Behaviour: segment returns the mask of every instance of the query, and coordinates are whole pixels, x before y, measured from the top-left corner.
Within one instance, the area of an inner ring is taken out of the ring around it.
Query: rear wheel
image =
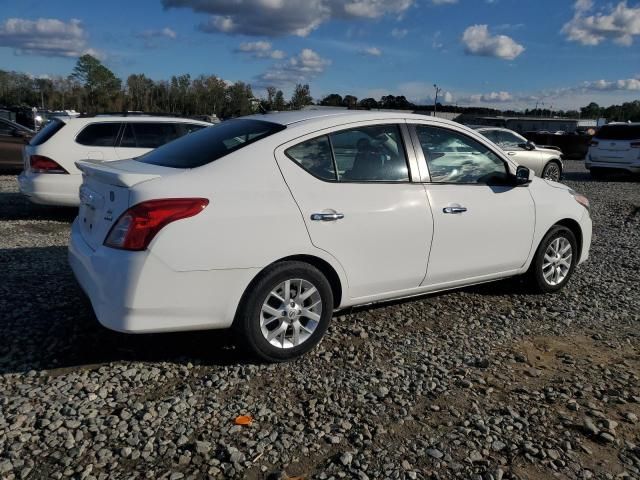
[[[266,271],[250,286],[241,306],[235,324],[250,351],[262,359],[271,362],[280,362],[293,359],[306,353],[319,343],[327,329],[333,312],[333,294],[329,283],[322,273],[311,265],[301,262],[287,261],[275,265]]]
[[[555,226],[544,237],[537,250],[527,275],[533,287],[539,292],[546,293],[558,291],[564,287],[572,275],[578,258],[577,242],[572,231],[562,226]]]
[[[546,164],[543,170],[542,174],[542,178],[548,180],[554,181],[556,182],[560,181],[562,173],[560,164],[556,161],[551,161]]]

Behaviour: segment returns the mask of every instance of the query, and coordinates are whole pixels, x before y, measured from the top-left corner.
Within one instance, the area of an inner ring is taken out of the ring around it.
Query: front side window
[[[321,179],[344,182],[388,182],[409,181],[409,170],[400,131],[398,125],[379,125],[362,127],[336,132],[304,142],[288,149],[285,153],[308,172]]]
[[[121,125],[119,122],[109,122],[107,123],[94,123],[87,126],[80,132],[76,138],[76,142],[82,145],[90,146],[109,147],[114,147]]]
[[[510,132],[500,131],[499,134],[499,141],[497,142],[502,148],[509,149],[515,149],[519,148],[521,144],[526,143],[526,139],[524,139]]]
[[[416,132],[430,172],[431,182],[438,183],[484,184],[504,182],[508,176],[508,172],[505,162],[481,143],[460,133],[443,128],[417,125]]]

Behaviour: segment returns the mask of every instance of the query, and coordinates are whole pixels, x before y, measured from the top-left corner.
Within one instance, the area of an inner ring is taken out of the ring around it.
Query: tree
[[[600,117],[601,113],[601,108],[597,103],[593,102],[590,103],[590,104],[585,107],[581,108],[581,116],[585,118],[596,118]]]
[[[331,93],[333,94],[328,95],[321,100],[320,105],[327,106],[341,106],[343,102],[343,99],[341,95],[335,93]]]
[[[305,106],[313,103],[313,100],[310,94],[310,89],[308,84],[297,84],[294,90],[294,92],[291,98],[291,109],[300,109]]]
[[[237,82],[228,87],[227,93],[228,103],[226,110],[223,114],[225,116],[240,116],[247,115],[253,112],[251,100],[254,99],[250,85],[246,84],[243,82]]]
[[[355,108],[357,105],[357,97],[351,95],[347,95],[343,98],[342,105],[348,108]]]
[[[369,97],[364,99],[359,102],[359,107],[367,109],[377,109],[378,107],[378,102],[374,99]]]
[[[108,108],[114,101],[120,92],[121,84],[121,80],[116,77],[113,72],[106,67],[96,58],[87,53],[79,58],[70,77],[76,80],[83,86],[87,100],[87,105],[90,110],[95,111]]]
[[[282,111],[286,109],[286,106],[283,93],[282,90],[278,90],[275,95],[272,109],[276,111]]]

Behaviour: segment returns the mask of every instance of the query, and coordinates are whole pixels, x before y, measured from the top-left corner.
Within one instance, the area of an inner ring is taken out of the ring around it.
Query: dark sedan
[[[0,118],[0,171],[21,171],[23,164],[22,151],[24,146],[34,134],[33,131],[12,121]]]

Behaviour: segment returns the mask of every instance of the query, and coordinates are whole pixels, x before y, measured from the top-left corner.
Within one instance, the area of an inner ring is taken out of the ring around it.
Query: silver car
[[[519,164],[527,167],[537,175],[545,179],[555,181],[560,181],[563,170],[563,164],[561,158],[562,153],[558,147],[538,146],[517,133],[509,129],[494,127],[473,127],[479,132],[501,148]]]

